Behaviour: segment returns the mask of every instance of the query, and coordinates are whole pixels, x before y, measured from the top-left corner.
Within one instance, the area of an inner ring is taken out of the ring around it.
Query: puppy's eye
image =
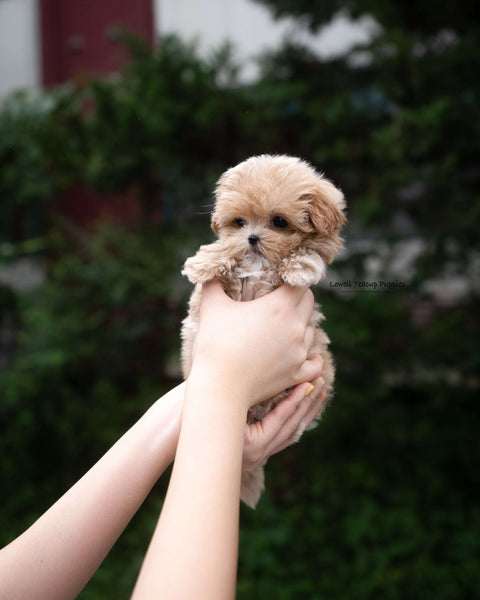
[[[236,219],[235,217],[234,223],[237,227],[241,228],[245,226],[246,222],[245,219],[238,217]]]
[[[279,216],[274,216],[271,222],[274,227],[281,229],[287,228],[288,227],[288,223],[284,218]]]

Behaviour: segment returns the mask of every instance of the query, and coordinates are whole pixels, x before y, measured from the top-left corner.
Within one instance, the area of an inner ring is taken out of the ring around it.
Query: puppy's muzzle
[[[257,235],[253,234],[250,234],[248,237],[248,241],[251,246],[255,246],[259,243],[260,239]]]

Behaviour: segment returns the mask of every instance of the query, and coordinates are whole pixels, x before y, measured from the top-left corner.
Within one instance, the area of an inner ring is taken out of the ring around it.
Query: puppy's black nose
[[[257,235],[253,234],[252,234],[248,236],[248,238],[249,244],[253,246],[257,245],[259,241],[259,237]]]

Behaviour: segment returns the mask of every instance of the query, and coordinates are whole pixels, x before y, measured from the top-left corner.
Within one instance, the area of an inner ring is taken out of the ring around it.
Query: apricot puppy
[[[203,283],[216,279],[221,282],[227,295],[238,301],[249,301],[268,293],[284,283],[294,286],[312,286],[325,276],[327,264],[331,263],[342,244],[339,232],[346,220],[344,215],[345,203],[342,192],[304,161],[291,156],[259,155],[248,159],[225,172],[218,181],[215,192],[215,206],[210,225],[219,238],[214,243],[201,246],[198,252],[187,260],[183,272],[195,286],[189,305],[189,312],[182,325],[182,361],[184,376],[188,377],[191,367],[192,348],[196,331]],[[311,319],[316,331],[313,352],[323,355],[323,376],[327,390],[327,399],[332,396],[335,370],[331,354],[328,350],[329,338],[318,325],[324,318],[317,304]],[[241,500],[254,508],[264,488],[264,472],[263,467],[242,474]],[[282,394],[256,405],[249,410],[248,423],[259,421],[289,393],[286,389]]]

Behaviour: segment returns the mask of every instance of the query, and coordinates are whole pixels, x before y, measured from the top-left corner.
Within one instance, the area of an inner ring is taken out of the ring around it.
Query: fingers
[[[310,403],[308,399],[307,392],[311,386],[309,383],[304,383],[295,387],[289,396],[278,404],[270,413],[265,416],[262,422],[266,439],[269,443],[276,439],[277,444],[282,442],[282,435],[287,438],[291,432],[293,426],[292,419],[297,420],[303,417],[309,407]]]
[[[312,405],[309,411],[305,416],[306,428],[317,417],[318,417],[325,407],[327,394],[327,389],[323,377],[319,377],[311,383],[314,385],[314,390],[311,394],[312,398]]]
[[[304,342],[304,347],[306,348],[307,352],[307,359],[311,359],[316,355],[312,353],[312,347],[314,342],[315,336],[315,331],[313,327],[312,326],[308,326],[305,331]]]
[[[318,379],[314,381],[315,387],[311,391],[312,385],[308,383],[303,383],[295,387],[289,396],[280,402],[275,409],[265,416],[261,422],[246,426],[245,443],[243,465],[243,470],[252,470],[265,464],[270,456],[279,452],[299,440],[301,435],[322,408],[325,397],[325,391],[323,387],[323,379]]]
[[[302,434],[304,429],[302,425],[308,413],[310,412],[315,399],[312,394],[314,392],[310,392],[308,396],[304,395],[302,401],[298,404],[296,409],[284,423],[280,431],[274,439],[274,443],[270,444],[270,455],[274,454],[279,452],[299,439],[300,436],[297,437],[296,433],[301,426],[302,428]],[[307,383],[305,388],[300,385],[305,395],[311,388],[311,384]]]
[[[224,301],[231,300],[225,293],[223,288],[221,284],[218,280],[212,280],[202,285],[202,296],[204,300],[209,298],[213,298],[221,301],[223,299]]]
[[[322,357],[318,354],[308,358],[301,366],[298,373],[297,377],[297,381],[314,381],[320,377],[322,372],[323,366],[323,361]]]
[[[294,306],[298,309],[299,313],[303,315],[305,320],[305,324],[307,324],[310,318],[314,305],[314,296],[310,288],[306,287],[294,287],[287,284],[283,284],[269,295],[284,296],[286,300],[292,302]]]
[[[297,292],[298,302],[298,306],[308,314],[309,319],[314,306],[314,296],[312,290],[309,288],[294,288]]]
[[[306,397],[306,392],[312,385],[304,383],[295,388],[290,395],[279,403],[276,408],[266,415],[262,421],[246,426],[243,462],[243,470],[253,470],[265,464],[270,456],[278,451],[279,446],[284,445],[309,408],[310,402],[303,406],[303,402]],[[300,409],[300,414],[295,417]]]
[[[290,436],[280,444],[272,454],[280,452],[291,445],[298,442],[304,432],[312,422],[316,418],[321,414],[325,405],[327,391],[324,385],[323,378],[320,378],[315,381],[315,388],[308,397],[308,402],[305,402],[305,411],[298,411],[298,415],[299,419],[292,419],[291,423],[293,426]]]
[[[314,296],[310,288],[305,288],[297,287],[293,288],[290,286],[285,285],[284,287],[288,290],[296,301],[296,304],[300,313],[304,316],[306,325],[309,321],[314,307]]]

